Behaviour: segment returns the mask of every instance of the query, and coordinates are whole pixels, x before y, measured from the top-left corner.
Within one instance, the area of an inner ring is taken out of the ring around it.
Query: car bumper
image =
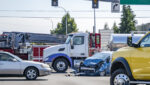
[[[39,72],[39,76],[44,76],[52,74],[51,73],[51,68],[43,68],[45,69],[41,69]]]
[[[52,62],[44,62],[44,63],[50,65],[48,66],[52,67]]]

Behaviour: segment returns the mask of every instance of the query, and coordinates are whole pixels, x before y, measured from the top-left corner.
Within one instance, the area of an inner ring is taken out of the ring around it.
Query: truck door
[[[70,56],[73,57],[87,57],[86,54],[86,50],[85,52],[86,47],[85,42],[85,36],[74,36],[72,40],[72,45],[70,47]]]
[[[134,70],[133,69],[133,73],[136,77],[137,78],[144,78],[142,79],[146,80],[150,78],[150,34],[148,34],[145,38],[144,37],[140,43],[139,42],[139,47],[137,48],[133,48],[136,50],[132,51],[131,55],[132,57],[132,66]]]

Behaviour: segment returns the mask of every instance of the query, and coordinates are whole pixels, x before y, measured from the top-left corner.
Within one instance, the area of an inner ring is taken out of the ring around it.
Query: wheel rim
[[[128,85],[129,81],[130,81],[129,77],[125,74],[119,74],[115,77],[114,81],[114,85]]]
[[[63,71],[66,67],[66,66],[65,62],[61,61],[59,61],[56,66],[58,70]]]
[[[29,79],[33,79],[37,76],[37,72],[33,69],[31,69],[27,71],[27,76]]]

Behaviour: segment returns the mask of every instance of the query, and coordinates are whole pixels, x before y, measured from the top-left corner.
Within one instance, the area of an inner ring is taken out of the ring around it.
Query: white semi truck
[[[70,34],[69,34],[67,39],[65,43],[65,44],[53,46],[49,47],[44,49],[44,52],[43,61],[48,64],[57,72],[64,72],[69,68],[67,67],[76,68],[74,67],[79,66],[80,62],[84,60],[86,58],[93,55],[96,52],[100,51],[101,47],[101,35],[98,33],[93,34],[91,33],[72,33]]]

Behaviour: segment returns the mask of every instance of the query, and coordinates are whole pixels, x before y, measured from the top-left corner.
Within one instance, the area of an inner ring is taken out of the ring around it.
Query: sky
[[[52,7],[51,4],[51,0],[0,0],[0,33],[4,32],[5,31],[16,31],[25,32],[44,33],[50,33],[50,30],[56,28],[58,22],[61,22],[61,18],[63,17],[65,13],[63,9],[58,7]],[[79,31],[85,32],[86,30],[90,32],[94,31],[93,30],[93,25],[94,23],[93,16],[92,2],[88,0],[59,0],[59,6],[63,7],[64,8],[70,13],[71,17],[75,18],[75,22],[77,23],[77,28],[78,26]],[[120,22],[121,12],[119,13],[111,13],[111,3],[109,2],[101,2],[100,0],[99,4],[99,8],[97,9],[96,10],[96,30],[98,33],[98,29],[103,29],[105,23],[107,23],[110,29],[111,28],[112,28],[114,22],[116,22],[118,25]],[[131,7],[136,15],[137,25],[139,25],[150,22],[150,5],[133,5]]]

